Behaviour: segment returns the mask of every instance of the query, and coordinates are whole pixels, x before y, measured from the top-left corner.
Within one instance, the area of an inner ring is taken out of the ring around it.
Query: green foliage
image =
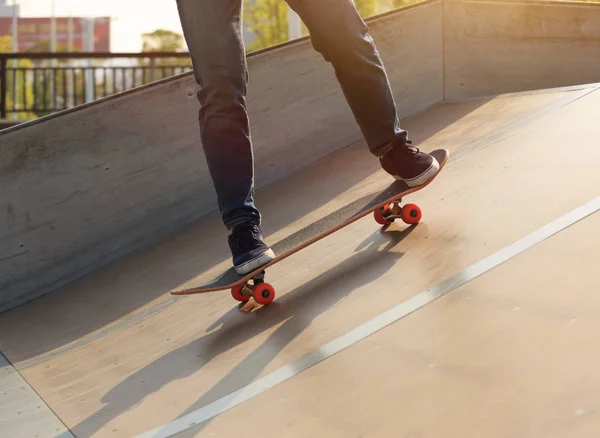
[[[244,0],[244,22],[247,30],[253,34],[255,38],[247,47],[248,51],[252,51],[267,47],[287,41],[288,37],[288,8],[287,3],[283,0]],[[381,12],[421,1],[422,0],[354,0],[354,3],[359,13],[364,19]],[[302,23],[302,35],[308,35],[308,31],[305,25]],[[324,2],[324,9],[323,13],[328,13],[325,0],[321,0]]]
[[[397,8],[410,5],[421,1],[423,0],[393,0],[393,7],[396,8]]]
[[[142,34],[143,46],[143,52],[178,52],[183,50],[185,46],[185,40],[183,35],[169,30],[158,29],[150,33]],[[153,65],[154,69],[146,68],[143,73],[143,83],[147,83],[156,80],[178,73],[181,69],[176,71],[174,67],[180,67],[191,68],[191,60],[187,58],[164,57],[166,58],[157,58],[152,61],[148,59],[138,59],[139,66],[146,67]]]
[[[55,59],[43,59],[27,60],[29,68],[35,68],[40,70],[27,72],[28,76],[26,86],[31,89],[32,98],[27,98],[26,106],[35,108],[33,112],[29,114],[28,118],[40,117],[52,113],[54,107],[63,108],[63,99],[69,94],[69,90],[64,88],[64,84],[68,81],[74,80],[75,93],[79,93],[83,92],[83,80],[79,78],[84,74],[80,72],[73,73],[75,78],[71,80],[71,75],[66,73],[65,68],[70,66],[72,61],[65,58],[57,58]],[[45,39],[37,42],[32,46],[27,49],[25,53],[47,53],[51,52],[51,39]],[[56,53],[67,53],[69,50],[68,45],[59,43],[56,47]],[[93,64],[101,64],[103,60],[95,59]],[[20,72],[23,81],[25,80],[23,72]],[[79,52],[80,50],[74,48],[73,52]],[[23,85],[19,85],[17,89],[22,89]]]
[[[362,17],[365,18],[375,15],[378,11],[378,8],[380,1],[376,0],[354,0],[356,8]]]
[[[278,44],[287,41],[288,37],[288,4],[283,0],[244,0],[244,20],[247,30],[255,35],[255,40],[246,48],[250,51],[256,50]],[[355,0],[355,4],[359,12],[363,17],[367,17],[376,13],[377,9],[378,0]],[[302,25],[302,34],[307,36],[308,32],[304,25]],[[324,4],[324,13],[328,13]]]
[[[247,48],[250,51],[274,45],[288,40],[288,7],[284,0],[244,0],[244,21],[248,31],[253,33],[256,38]]]
[[[24,109],[26,100],[27,106],[31,106],[34,100],[34,93],[33,86],[28,83],[26,88],[24,85],[23,71],[16,71],[12,68],[15,61],[9,60],[7,76],[7,102],[6,100],[7,109],[17,108],[18,109]],[[12,53],[12,36],[4,36],[0,38],[0,53]],[[16,60],[16,69],[26,69],[33,67],[32,61],[25,59]],[[35,114],[23,112],[17,115],[18,119],[25,120],[35,118]],[[13,98],[13,87],[15,92],[14,101]]]
[[[46,39],[44,40],[40,40],[26,50],[26,53],[46,53],[51,52],[51,39]],[[68,52],[68,46],[63,44],[58,44],[57,42],[56,52]]]
[[[181,50],[184,48],[185,42],[183,35],[169,30],[158,29],[150,33],[142,34],[143,50],[145,52],[151,51],[166,52],[176,52]]]
[[[1,37],[0,38],[0,53],[11,53],[12,51],[12,37],[10,36],[3,36]]]

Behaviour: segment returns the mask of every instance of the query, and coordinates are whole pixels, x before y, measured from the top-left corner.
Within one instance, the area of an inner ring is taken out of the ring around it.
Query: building
[[[55,28],[53,33],[52,17],[20,17],[19,6],[7,5],[5,0],[0,0],[0,37],[5,36],[13,37],[15,41],[15,51],[20,52],[27,51],[45,42],[56,41],[57,48],[69,51],[83,51],[110,52],[111,17],[97,17],[93,18],[83,17],[54,17]],[[14,31],[15,23],[17,31],[15,35]]]

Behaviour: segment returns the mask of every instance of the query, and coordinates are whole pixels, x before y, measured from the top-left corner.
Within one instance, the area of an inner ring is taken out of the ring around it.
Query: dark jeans
[[[246,103],[248,73],[242,34],[242,0],[176,0],[184,34],[191,56],[196,80],[200,87],[197,95],[200,103],[199,120],[202,144],[216,192],[223,221],[228,228],[247,221],[260,222],[261,216],[254,204],[254,169],[252,145]],[[391,141],[407,133],[400,128],[395,104],[386,72],[378,52],[365,24],[351,0],[286,0],[291,8],[298,14],[309,29],[313,46],[333,67],[344,94],[371,152],[379,157],[389,150]]]

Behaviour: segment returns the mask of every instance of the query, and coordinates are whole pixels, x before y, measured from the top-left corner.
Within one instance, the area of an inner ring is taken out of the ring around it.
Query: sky
[[[111,28],[111,51],[116,52],[137,52],[141,50],[141,34],[159,29],[166,29],[182,33],[177,10],[176,0],[54,0],[56,16],[94,16],[98,17],[107,16],[112,17]],[[50,0],[16,0],[21,7],[21,17],[51,16],[52,6]],[[8,0],[6,4],[12,4],[12,0]]]

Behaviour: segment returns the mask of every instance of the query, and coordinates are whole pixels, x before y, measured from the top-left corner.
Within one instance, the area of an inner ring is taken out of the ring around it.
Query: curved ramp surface
[[[0,132],[0,210],[4,216],[0,234],[0,313],[51,292],[157,240],[179,230],[216,209],[216,197],[202,150],[198,125],[197,85],[191,73],[173,77]],[[250,80],[247,99],[254,146],[256,187],[263,187],[361,138],[360,132],[331,67],[306,39],[252,54],[248,58]],[[428,0],[422,4],[370,22],[371,31],[385,60],[398,103],[399,114],[403,117],[442,100],[441,0]],[[399,44],[403,33],[421,34],[418,46],[407,43]]]
[[[397,223],[382,229],[368,216],[274,266],[268,274],[279,295],[271,306],[240,309],[227,292],[174,298],[169,290],[190,285],[205,271],[221,269],[229,263],[225,231],[214,214],[178,233],[39,300],[0,315],[0,348],[24,379],[75,437],[81,437],[328,436],[487,436],[592,437],[598,430],[597,396],[600,386],[594,371],[600,364],[597,354],[598,272],[600,185],[597,112],[600,105],[600,89],[585,86],[438,105],[405,121],[414,141],[425,151],[446,147],[453,154],[445,170],[428,188],[406,199],[420,203],[425,215],[421,224],[411,228]],[[266,239],[277,241],[361,195],[390,182],[359,141],[274,184],[262,188],[256,197],[264,215]]]

